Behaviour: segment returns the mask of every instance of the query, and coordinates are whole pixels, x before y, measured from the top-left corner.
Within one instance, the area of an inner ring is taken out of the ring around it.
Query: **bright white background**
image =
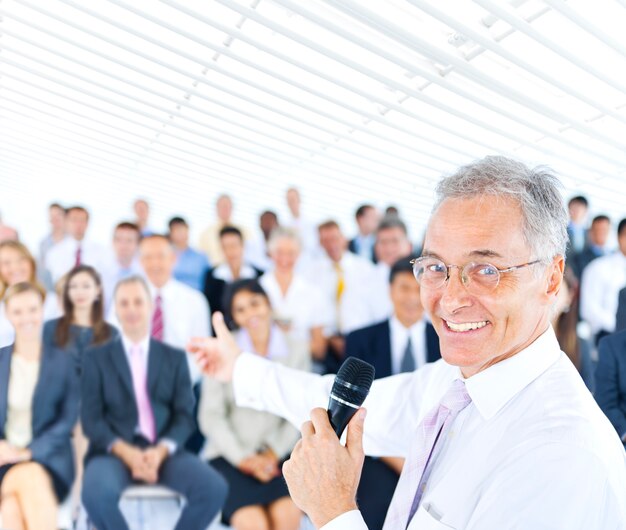
[[[107,241],[114,223],[131,217],[131,202],[141,195],[154,207],[152,225],[159,230],[170,216],[180,213],[190,220],[195,235],[212,220],[216,195],[226,192],[235,198],[237,221],[253,227],[260,212],[270,207],[286,218],[285,189],[292,184],[300,188],[309,219],[338,218],[349,236],[354,232],[353,211],[360,202],[398,205],[416,240],[421,236],[439,176],[466,162],[491,153],[513,155],[531,164],[548,164],[563,178],[565,198],[580,192],[591,198],[592,213],[607,212],[616,221],[626,214],[626,38],[626,2],[622,0],[368,0],[91,0],[3,0],[0,4],[0,211],[6,222],[19,228],[23,239],[33,247],[46,230],[46,205],[52,201],[85,204],[92,212],[92,237]]]

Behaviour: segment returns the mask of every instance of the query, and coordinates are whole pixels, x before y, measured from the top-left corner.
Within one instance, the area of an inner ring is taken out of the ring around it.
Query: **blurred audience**
[[[186,221],[181,217],[174,217],[168,222],[169,232],[169,237],[176,255],[176,262],[173,273],[175,278],[179,281],[199,291],[202,291],[206,273],[209,268],[209,263],[205,255],[193,249],[189,245],[189,227]]]
[[[135,201],[133,204],[133,208],[136,218],[134,223],[138,228],[141,236],[147,236],[153,234],[154,232],[149,224],[149,218],[150,210],[149,203],[144,199],[135,199]]]
[[[112,244],[112,252],[109,258],[101,268],[105,312],[108,312],[111,306],[113,292],[118,281],[131,276],[143,273],[138,257],[138,249],[141,236],[140,229],[136,224],[128,222],[122,222],[117,224],[114,230]]]
[[[45,261],[48,251],[56,244],[62,241],[66,237],[65,220],[66,213],[64,208],[58,203],[51,203],[48,208],[50,228],[50,233],[42,239],[39,245],[38,268],[40,275],[40,279],[47,290],[52,290],[53,286],[52,277],[45,267]]]
[[[253,265],[261,270],[266,271],[271,267],[271,262],[268,250],[268,243],[272,232],[279,227],[279,223],[277,213],[266,209],[259,217],[259,228],[260,232],[259,236],[249,242],[246,246],[246,254]]]
[[[355,216],[358,229],[358,234],[349,242],[348,249],[352,252],[362,257],[371,261],[376,262],[377,258],[374,249],[376,237],[376,232],[380,219],[379,213],[374,206],[367,204],[360,206],[356,211]]]
[[[287,190],[286,195],[286,201],[290,214],[290,218],[285,226],[293,228],[299,235],[302,246],[302,257],[307,260],[318,257],[322,253],[319,244],[319,239],[316,225],[302,213],[301,196],[298,189],[292,187]],[[298,267],[302,270],[305,268],[306,264]]]
[[[255,279],[262,275],[263,271],[244,261],[244,236],[239,228],[227,225],[221,228],[219,235],[220,251],[224,258],[224,262],[210,269],[206,274],[203,291],[212,313],[223,310],[223,299],[226,286],[234,281],[242,279]]]
[[[298,530],[302,514],[290,498],[286,484],[281,474],[282,463],[289,455],[299,437],[298,431],[285,420],[271,414],[237,406],[234,397],[232,383],[225,384],[206,378],[203,383],[198,419],[202,432],[209,441],[204,455],[229,483],[229,494],[222,510],[222,520],[236,530]],[[229,287],[226,320],[237,328],[236,339],[241,349],[273,360],[284,365],[305,370],[310,366],[309,343],[284,333],[272,320],[272,309],[268,296],[256,280],[238,280]]]
[[[370,288],[375,281],[375,270],[371,261],[347,251],[347,241],[337,223],[331,220],[319,225],[320,246],[324,249],[325,255],[311,263],[307,270],[307,278],[318,287],[330,312],[329,321],[333,322],[325,332],[329,342],[329,353],[326,357],[326,368],[331,372],[336,371],[345,354],[345,335],[354,330],[371,324],[377,320],[378,310],[375,304],[375,298]]]
[[[208,465],[201,465],[196,456],[183,450],[184,445],[194,429],[193,405],[194,401],[185,353],[151,337],[152,292],[143,278],[137,276],[120,280],[114,294],[115,309],[120,326],[121,337],[86,351],[83,362],[81,419],[84,432],[89,441],[82,491],[82,500],[91,521],[98,530],[123,530],[129,528],[119,507],[120,497],[125,488],[134,483],[163,484],[184,496],[185,504],[176,526],[176,530],[205,529],[221,509],[226,493],[224,479]],[[144,242],[161,242],[164,238],[150,235]]]
[[[583,196],[575,196],[568,201],[568,208],[570,219],[567,229],[569,238],[569,249],[572,254],[581,252],[585,246],[587,237],[587,230],[586,221],[589,207],[588,200]]]
[[[19,283],[28,282],[42,288],[37,279],[37,266],[34,258],[26,246],[16,241],[5,241],[0,244],[0,348],[13,343],[14,337],[14,329],[6,317],[4,296],[8,288]],[[55,318],[62,313],[55,293],[47,293],[44,304],[44,320]]]
[[[0,217],[0,242],[7,241],[16,241],[20,238],[16,229],[4,223],[1,214]]]
[[[607,254],[607,242],[611,226],[610,219],[605,215],[598,215],[593,219],[587,234],[587,241],[585,246],[581,252],[573,254],[569,263],[576,278],[580,279],[585,269],[590,262],[597,258]]]
[[[309,341],[311,354],[317,361],[323,361],[326,353],[327,345],[323,330],[333,325],[329,318],[330,311],[327,303],[314,284],[309,282],[295,267],[301,252],[301,244],[296,230],[288,228],[277,228],[272,233],[268,246],[273,265],[272,269],[259,278],[259,282],[269,297],[273,311],[274,322],[285,332],[300,340]]]
[[[57,348],[43,344],[41,338],[44,315],[43,302],[45,294],[38,285],[23,282],[10,286],[5,295],[6,315],[15,331],[15,343],[0,349],[0,452],[0,511],[3,529],[56,530],[58,505],[67,497],[74,480],[74,459],[70,435],[78,417],[79,403],[78,377],[73,359]]]
[[[97,269],[100,269],[105,259],[105,254],[102,246],[86,237],[89,224],[89,213],[83,206],[72,206],[67,209],[66,218],[67,237],[57,243],[47,252],[45,262],[46,269],[50,272],[53,282],[57,281],[74,267],[83,264],[91,265]]]
[[[218,197],[216,203],[216,208],[217,220],[206,228],[201,234],[199,241],[198,248],[206,254],[210,263],[214,265],[219,265],[223,263],[225,259],[222,248],[220,234],[221,230],[226,226],[232,226],[238,228],[242,235],[242,238],[247,241],[249,237],[247,230],[233,221],[233,202],[229,195],[223,194]]]
[[[626,287],[626,219],[622,219],[617,228],[618,250],[614,253],[593,260],[584,271],[581,282],[581,316],[589,325],[596,344],[604,336],[615,331],[619,292],[622,288]]]
[[[80,265],[68,273],[64,286],[62,299],[63,309],[63,316],[46,322],[43,329],[43,343],[64,351],[73,358],[79,371],[84,353],[89,346],[101,344],[116,337],[118,333],[116,329],[104,320],[103,293],[100,277],[94,268],[87,265]]]

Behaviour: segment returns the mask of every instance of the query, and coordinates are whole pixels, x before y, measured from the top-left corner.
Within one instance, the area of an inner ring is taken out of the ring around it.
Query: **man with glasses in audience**
[[[333,380],[280,367],[257,356],[241,352],[220,318],[213,318],[218,338],[191,343],[204,372],[224,380],[233,379],[237,403],[281,415],[302,428],[302,437],[283,469],[294,502],[307,513],[317,529],[366,530],[355,500],[364,455],[407,457],[383,530],[463,529],[470,530],[523,528],[601,530],[624,528],[626,513],[626,453],[615,431],[594,401],[571,362],[560,349],[549,320],[562,282],[567,238],[567,216],[556,178],[543,168],[532,169],[505,157],[489,157],[465,166],[438,184],[436,204],[427,228],[422,256],[414,262],[414,272],[421,289],[421,299],[439,336],[442,360],[416,371],[375,381],[363,409],[357,412],[348,427],[345,446],[338,441],[324,408]]]

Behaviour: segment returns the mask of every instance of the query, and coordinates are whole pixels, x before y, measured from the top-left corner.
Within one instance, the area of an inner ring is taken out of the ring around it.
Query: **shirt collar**
[[[124,349],[127,355],[129,355],[132,348],[136,346],[140,346],[141,350],[144,355],[148,352],[149,348],[150,339],[150,335],[148,334],[138,343],[132,342],[126,335],[122,333],[121,338]]]
[[[467,390],[474,404],[482,416],[487,420],[496,415],[508,402],[549,368],[561,355],[560,348],[552,326],[549,326],[547,330],[526,348],[508,359],[503,360],[465,380]]]
[[[392,329],[400,333],[406,334],[411,333],[418,329],[419,327],[423,325],[423,320],[421,319],[414,323],[410,328],[406,328],[398,319],[395,313],[390,317],[390,325]]]

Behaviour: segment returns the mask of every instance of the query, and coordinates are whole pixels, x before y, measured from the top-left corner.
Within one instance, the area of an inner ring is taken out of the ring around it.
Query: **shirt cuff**
[[[368,530],[367,526],[364,521],[360,511],[354,510],[344,513],[335,518],[319,529],[322,530]]]
[[[272,363],[258,355],[244,352],[240,354],[235,363],[233,374],[233,385],[235,400],[238,406],[260,409],[262,405],[261,399],[263,386],[266,380],[268,371],[272,368]]]
[[[177,448],[177,443],[174,441],[170,439],[166,438],[163,438],[158,441],[159,446],[160,445],[164,445],[167,449],[170,456],[174,454],[176,452]]]

